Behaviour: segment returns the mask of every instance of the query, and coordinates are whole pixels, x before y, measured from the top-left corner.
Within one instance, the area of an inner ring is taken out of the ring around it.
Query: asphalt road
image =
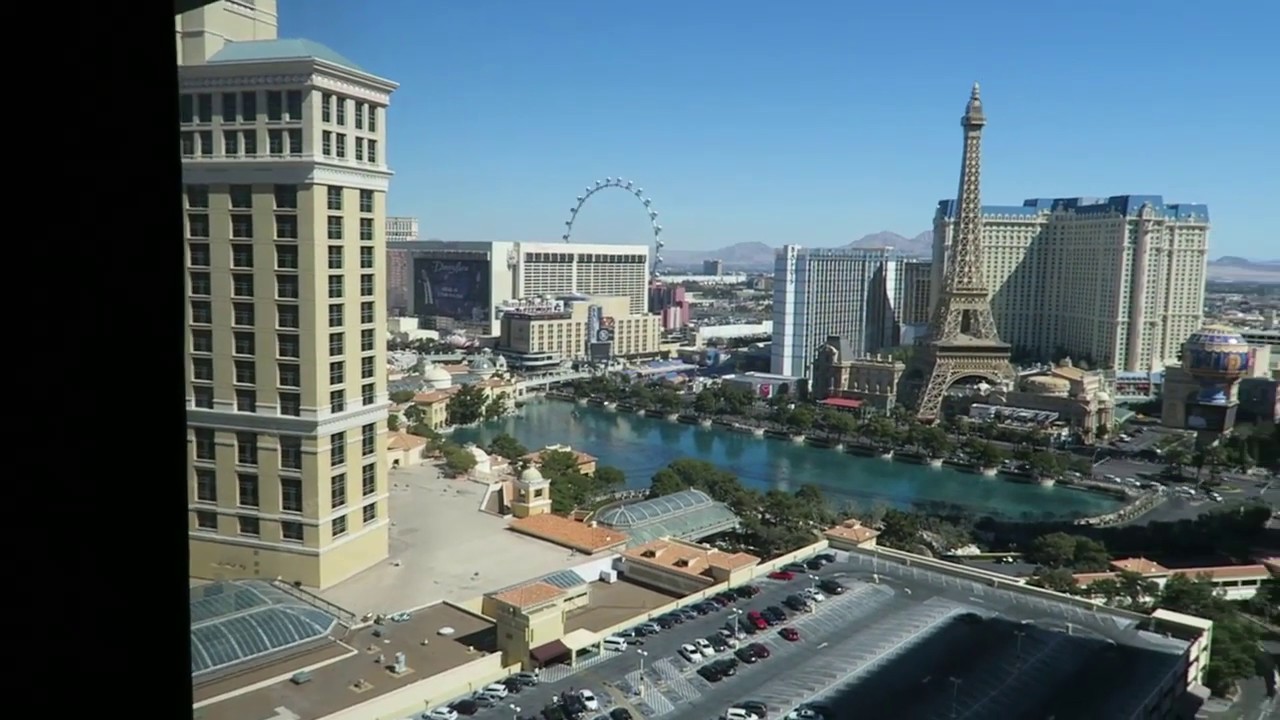
[[[1077,644],[1113,642],[1151,650],[1153,641],[1139,637],[1128,622],[1104,613],[1048,603],[1041,599],[857,556],[831,565],[818,574],[838,577],[850,590],[818,604],[813,613],[791,618],[787,624],[800,630],[801,640],[790,644],[778,636],[776,627],[748,638],[768,645],[773,655],[753,665],[740,665],[737,675],[713,684],[697,676],[692,666],[677,657],[678,645],[714,633],[732,614],[731,608],[682,624],[648,639],[642,648],[608,655],[569,677],[510,695],[504,705],[477,713],[476,720],[537,715],[559,692],[589,687],[601,701],[601,715],[617,704],[628,707],[638,720],[643,716],[677,720],[705,720],[721,716],[731,704],[751,699],[768,703],[772,719],[815,697],[834,697],[852,687],[878,692],[894,679],[908,676],[928,687],[896,698],[906,717],[944,712],[954,706],[973,711],[972,718],[1012,717],[1035,709],[1018,703],[1059,703],[1055,691],[1062,676],[1095,651]],[[903,653],[926,651],[930,643],[948,645],[944,655],[964,655],[967,633],[954,625],[967,612],[998,618],[1004,637],[984,640],[991,656],[982,662],[947,672],[957,680],[934,687],[911,672],[919,664],[893,660]],[[757,598],[730,606],[743,612],[773,604],[809,583],[799,578],[789,582],[761,580],[763,591]],[[1090,697],[1102,702],[1129,702],[1129,696],[1111,697],[1114,688],[1099,687]],[[873,680],[854,684],[855,677]],[[1016,646],[1017,665],[1011,658]]]

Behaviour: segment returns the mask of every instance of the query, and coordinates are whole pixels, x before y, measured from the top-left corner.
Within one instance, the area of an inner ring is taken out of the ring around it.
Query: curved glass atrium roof
[[[192,675],[197,675],[220,669],[326,636],[337,623],[337,618],[262,580],[242,580],[215,583],[190,588]]]
[[[687,490],[652,499],[632,503],[628,503],[603,511],[596,520],[600,523],[622,530],[648,525],[702,507],[711,506],[716,503],[706,494],[699,490]]]

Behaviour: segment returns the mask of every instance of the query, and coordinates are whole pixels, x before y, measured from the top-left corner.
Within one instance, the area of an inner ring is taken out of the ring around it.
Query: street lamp
[[[959,678],[953,677],[948,678],[953,685],[953,690],[951,716],[953,719],[958,717],[958,691],[960,686],[963,681]]]
[[[1022,654],[1021,649],[1022,641],[1026,631],[1019,629],[1014,631],[1017,641],[1017,656],[1015,668],[1016,668],[1015,672],[1021,669]]]
[[[648,651],[637,649],[637,654],[639,657],[639,673],[638,692],[641,698],[644,696],[646,681],[644,674],[644,660],[648,655]]]
[[[519,715],[522,709],[514,704],[508,704],[513,713],[513,720],[519,720]]]

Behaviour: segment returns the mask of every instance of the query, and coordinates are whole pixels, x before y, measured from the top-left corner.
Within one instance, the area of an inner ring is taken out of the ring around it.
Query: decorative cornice
[[[347,167],[318,162],[314,160],[300,159],[216,160],[186,160],[183,164],[183,183],[200,185],[274,183],[281,184],[338,186],[387,192],[393,172],[388,169],[372,167]]]
[[[310,418],[221,411],[190,407],[190,398],[186,410],[188,427],[203,427],[227,431],[250,431],[269,434],[310,436],[323,436],[342,431],[357,429],[366,424],[386,421],[390,404],[384,394],[374,405],[364,406],[342,413],[321,418]]]
[[[266,74],[243,74],[244,67],[236,67],[239,73],[234,75],[204,75],[196,77],[185,76],[180,79],[180,90],[191,90],[233,88],[282,87],[295,87],[313,84],[314,74],[282,74],[278,73]]]
[[[391,92],[399,85],[381,78],[357,72],[341,66],[315,59],[290,59],[271,61],[223,63],[180,66],[180,90],[194,90],[228,88],[297,87],[316,87],[385,107],[389,105]]]

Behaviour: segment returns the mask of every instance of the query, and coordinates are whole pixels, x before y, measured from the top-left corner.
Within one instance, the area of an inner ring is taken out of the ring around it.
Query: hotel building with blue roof
[[[1182,342],[1202,325],[1209,226],[1209,212],[1206,204],[1166,203],[1160,195],[1123,195],[1104,198],[1028,199],[1020,206],[983,206],[982,264],[1000,337],[1019,351],[1048,355],[1064,351],[1075,358],[1089,360],[1096,368],[1123,371],[1153,371],[1177,360]],[[931,305],[935,305],[956,225],[956,200],[939,201],[934,218],[933,276]]]
[[[385,259],[386,195],[392,173],[386,162],[386,111],[395,85],[330,48],[308,39],[280,39],[276,0],[220,0],[175,16],[179,68],[179,115],[188,296],[186,337],[190,575],[204,579],[273,578],[324,589],[384,560],[388,554],[387,420]]]

